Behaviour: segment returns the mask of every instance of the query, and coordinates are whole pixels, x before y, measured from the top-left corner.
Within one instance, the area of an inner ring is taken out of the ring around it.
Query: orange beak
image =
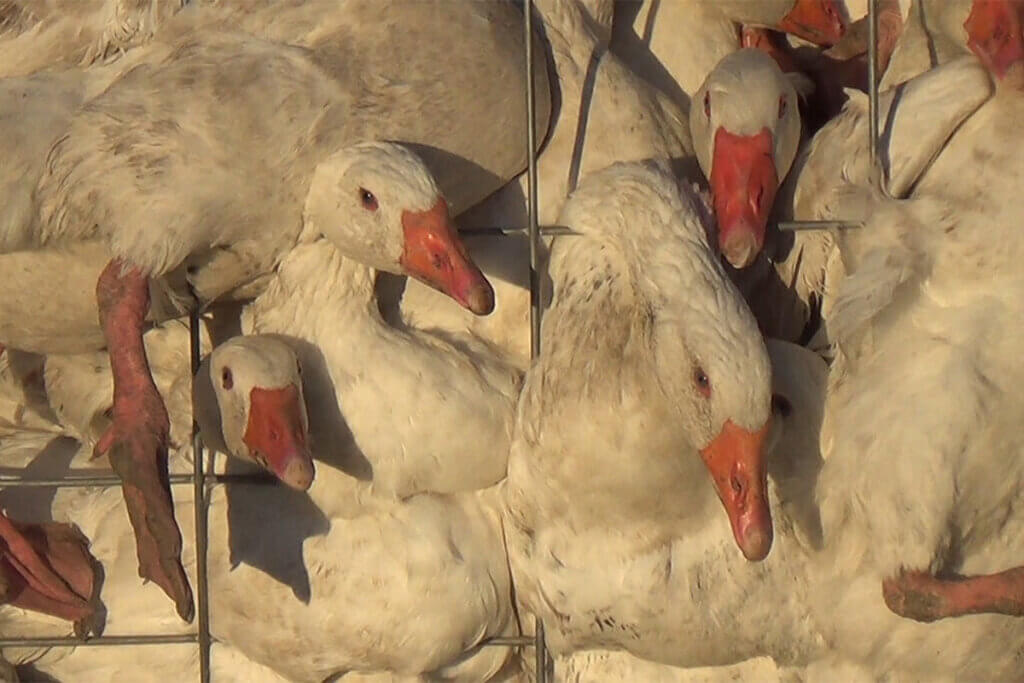
[[[441,198],[430,210],[419,212],[403,211],[402,221],[405,242],[400,264],[408,274],[444,293],[477,315],[486,315],[492,312],[494,307],[494,294],[491,285],[470,258],[451,221],[446,202]]]
[[[836,0],[796,0],[791,11],[775,26],[779,30],[792,34],[821,46],[831,46],[839,42],[845,33],[848,26]]]
[[[764,448],[771,421],[755,432],[746,431],[729,420],[724,425],[718,436],[701,452],[701,456],[712,477],[719,497],[729,517],[735,540],[746,559],[752,561],[762,561],[769,553],[773,539],[773,528],[767,494],[767,472]]]
[[[308,490],[314,478],[314,468],[311,455],[306,443],[307,426],[303,417],[301,398],[298,388],[293,384],[279,389],[266,389],[255,387],[250,391],[250,411],[246,430],[243,439],[254,459],[277,476],[282,482],[295,489],[303,491]]]
[[[964,24],[968,37],[968,47],[997,78],[1002,79],[1013,64],[1024,59],[1024,37],[1022,33],[1022,15],[1024,15],[1024,0],[974,0],[971,12]]]
[[[718,229],[719,246],[724,256],[734,268],[743,268],[751,264],[763,247],[768,218],[779,184],[773,156],[773,136],[767,128],[753,136],[737,136],[719,127],[715,135],[710,183]]]

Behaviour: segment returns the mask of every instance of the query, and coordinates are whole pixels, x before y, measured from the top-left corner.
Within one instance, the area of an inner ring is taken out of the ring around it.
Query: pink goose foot
[[[142,339],[145,315],[149,305],[148,281],[137,268],[129,268],[119,260],[113,260],[103,271],[97,285],[100,320],[106,338],[114,382],[113,422],[96,445],[94,456],[109,455],[111,466],[122,481],[123,494],[136,538],[140,577],[156,582],[175,603],[177,612],[183,620],[190,622],[194,614],[192,594],[181,560],[182,538],[175,519],[168,477],[168,455],[169,419],[163,402],[152,379]]]
[[[1024,566],[994,574],[948,579],[940,579],[928,573],[904,571],[895,577],[883,581],[883,596],[889,609],[898,615],[922,622],[931,622],[939,619],[973,614],[990,613],[1012,616],[1024,616]]]
[[[97,588],[98,574],[97,563],[88,550],[88,541],[75,526],[58,523],[28,524],[16,522],[0,513],[0,599],[21,608],[44,613],[74,622],[76,635],[83,636],[98,632],[97,611],[93,598]]]

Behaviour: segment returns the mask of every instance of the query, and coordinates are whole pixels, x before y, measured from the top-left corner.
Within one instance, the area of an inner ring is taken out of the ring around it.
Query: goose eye
[[[785,96],[781,96],[779,100],[778,111],[778,118],[781,120],[786,112],[787,106],[787,101]]]
[[[233,376],[229,367],[225,367],[222,372],[222,385],[225,390],[231,390],[233,387]]]
[[[363,188],[359,188],[358,192],[361,204],[366,209],[370,211],[376,211],[378,207],[378,202],[373,193]]]
[[[710,397],[711,393],[711,388],[710,381],[706,374],[702,368],[697,368],[694,373],[694,382],[699,392],[706,398]]]
[[[300,377],[302,374],[302,368],[301,364],[297,359],[296,364],[297,372]]]
[[[710,118],[711,112],[710,96],[710,92],[706,92],[704,96],[703,102],[704,112],[706,117]]]

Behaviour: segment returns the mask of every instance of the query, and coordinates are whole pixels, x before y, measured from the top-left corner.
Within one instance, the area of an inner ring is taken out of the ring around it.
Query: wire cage
[[[193,485],[196,562],[196,629],[193,633],[102,636],[89,638],[67,637],[0,637],[0,647],[76,647],[175,644],[196,644],[199,651],[200,683],[209,683],[211,679],[211,647],[214,641],[210,630],[209,607],[210,587],[207,574],[208,517],[209,487],[237,482],[275,484],[273,477],[261,475],[205,473],[206,456],[197,427],[193,422],[192,446],[194,454],[192,474],[170,474],[169,481],[172,486]],[[524,44],[526,139],[528,185],[527,190],[527,226],[523,228],[488,227],[466,231],[475,234],[487,234],[499,237],[527,233],[529,242],[529,265],[531,358],[540,355],[541,307],[540,241],[541,235],[572,235],[574,231],[564,226],[539,226],[538,221],[538,191],[533,38],[533,0],[522,0]],[[870,163],[875,179],[880,172],[877,151],[879,121],[877,60],[878,42],[877,0],[868,0],[868,60]],[[481,646],[534,648],[537,683],[547,683],[552,674],[552,662],[546,648],[543,622],[537,617],[533,634],[519,637],[495,637],[482,642]],[[0,487],[49,487],[120,486],[120,479],[112,473],[98,476],[72,476],[60,479],[4,479]],[[844,221],[788,221],[777,223],[777,229],[785,231],[842,229],[860,225]],[[200,320],[198,311],[190,315],[190,355],[193,377],[200,363]]]

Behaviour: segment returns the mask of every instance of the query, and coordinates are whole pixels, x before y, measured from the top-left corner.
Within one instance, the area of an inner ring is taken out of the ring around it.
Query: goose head
[[[765,559],[772,545],[773,531],[767,491],[766,447],[771,425],[771,364],[755,319],[709,243],[710,212],[699,195],[690,187],[679,187],[668,169],[653,163],[619,163],[586,177],[565,205],[560,223],[573,227],[585,237],[567,237],[563,247],[556,243],[552,249],[551,271],[556,297],[575,286],[582,259],[571,240],[598,237],[603,245],[617,245],[629,265],[631,291],[640,295],[630,306],[643,320],[644,334],[629,333],[630,338],[646,337],[655,380],[650,392],[659,396],[658,404],[672,417],[663,423],[673,443],[684,449],[678,457],[700,457],[729,519],[735,541],[748,561]],[[706,481],[693,481],[693,485],[707,486]],[[552,337],[548,349],[560,343]]]
[[[844,36],[848,23],[841,0],[771,0],[756,2],[748,0],[718,0],[719,7],[732,21],[746,25],[769,28],[794,35],[817,45],[826,46],[834,45]]]
[[[791,167],[798,147],[801,126],[795,86],[770,56],[758,49],[744,48],[723,58],[707,77],[691,103],[690,124],[697,159],[710,184],[718,230],[718,244],[727,261],[735,268],[743,268],[751,264],[764,245],[768,218],[780,183]]]
[[[304,400],[299,362],[293,350],[281,340],[265,335],[233,337],[217,347],[200,365],[194,384],[194,412],[205,443],[216,450],[260,464],[287,485],[298,490],[308,490],[314,478],[314,468],[308,444],[308,418]]]
[[[475,314],[486,315],[494,309],[494,295],[490,284],[470,258],[451,218],[447,204],[425,164],[410,150],[398,144],[383,142],[367,142],[342,149],[321,162],[314,172],[305,205],[305,225],[330,240],[343,255],[377,270],[411,276],[444,293]]]
[[[967,46],[997,79],[1003,80],[1013,65],[1024,62],[1024,6],[1024,0],[974,0],[963,27],[967,34]]]

